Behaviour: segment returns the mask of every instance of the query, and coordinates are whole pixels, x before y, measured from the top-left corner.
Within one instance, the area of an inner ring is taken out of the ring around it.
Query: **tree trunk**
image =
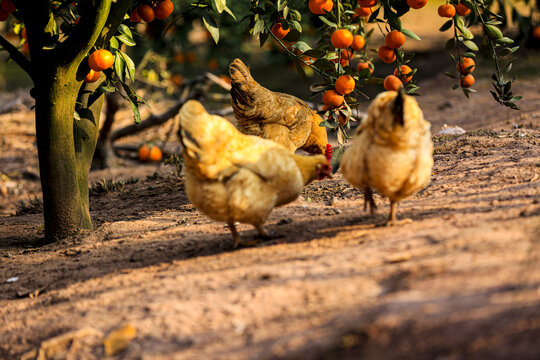
[[[45,234],[46,241],[54,241],[75,234],[81,229],[91,229],[92,224],[89,212],[88,199],[88,174],[96,141],[99,122],[99,113],[103,99],[103,95],[87,107],[78,110],[80,120],[73,119],[79,86],[74,76],[74,72],[66,68],[53,66],[49,67],[44,66],[43,74],[54,74],[50,76],[45,75],[35,80],[34,95],[36,99],[36,129],[40,171],[44,206]]]

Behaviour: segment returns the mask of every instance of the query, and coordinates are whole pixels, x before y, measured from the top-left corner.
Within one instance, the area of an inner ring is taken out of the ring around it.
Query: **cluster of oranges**
[[[11,0],[2,0],[0,3],[0,21],[6,21],[10,14],[16,10],[15,6]]]
[[[96,81],[100,78],[101,71],[105,70],[109,68],[113,65],[114,61],[114,57],[111,52],[105,49],[102,49],[95,51],[89,56],[88,60],[88,64],[90,68],[90,71],[85,78],[83,82],[91,83]]]
[[[475,68],[475,63],[473,59],[468,57],[464,57],[457,63],[457,68],[462,76],[460,83],[463,88],[469,88],[474,84],[475,80],[472,74]]]
[[[142,162],[159,162],[162,158],[163,155],[161,150],[158,146],[154,145],[149,145],[145,143],[139,147],[138,152],[138,159]]]
[[[148,23],[152,22],[155,18],[161,20],[166,18],[171,15],[174,10],[174,6],[171,0],[161,0],[156,3],[152,6],[145,4],[141,5],[133,11],[130,17],[130,22],[140,22],[143,20]]]
[[[459,3],[455,5],[451,4],[444,4],[439,6],[438,9],[438,13],[440,17],[453,18],[456,14],[456,13],[461,16],[464,16],[469,14],[471,10],[462,2]]]

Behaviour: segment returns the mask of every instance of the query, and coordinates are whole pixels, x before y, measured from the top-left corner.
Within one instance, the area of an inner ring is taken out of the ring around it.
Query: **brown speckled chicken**
[[[242,243],[234,225],[236,221],[253,224],[263,237],[268,237],[263,225],[273,208],[294,201],[305,185],[316,179],[321,179],[331,174],[331,167],[324,155],[306,156],[292,154],[282,146],[274,142],[259,137],[242,134],[227,120],[219,116],[208,114],[202,105],[194,100],[190,100],[182,108],[179,115],[180,121],[179,135],[183,146],[183,155],[186,166],[185,188],[189,199],[195,207],[214,220],[226,222],[229,226],[236,246]]]
[[[352,144],[345,152],[341,160],[341,169],[346,179],[355,186],[364,189],[366,202],[373,212],[375,207],[370,188],[371,187],[390,199],[391,207],[390,215],[387,225],[396,224],[396,204],[401,200],[419,191],[429,183],[433,161],[432,154],[433,148],[430,131],[430,123],[423,118],[423,114],[415,99],[400,92],[388,91],[378,95],[369,106],[367,119],[363,122],[357,130]]]
[[[235,59],[230,65],[229,70],[232,83],[231,93],[232,104],[237,121],[237,126],[240,131],[246,134],[258,136],[278,142],[293,153],[299,148],[313,154],[325,154],[325,147],[328,142],[326,128],[319,126],[322,120],[318,114],[309,108],[305,102],[291,95],[271,91],[263,87],[254,80],[245,64],[239,59]]]

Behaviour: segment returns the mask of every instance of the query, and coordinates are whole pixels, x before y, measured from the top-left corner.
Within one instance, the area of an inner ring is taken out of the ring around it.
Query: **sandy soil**
[[[229,229],[197,212],[185,197],[182,181],[166,166],[153,176],[156,166],[127,163],[125,167],[91,173],[92,180],[133,177],[138,181],[90,198],[96,230],[59,243],[39,247],[34,245],[43,233],[41,214],[14,215],[16,201],[39,192],[31,113],[24,112],[0,116],[1,127],[0,183],[6,190],[0,196],[0,358],[34,358],[38,349],[51,358],[91,359],[104,357],[103,338],[112,330],[130,323],[138,333],[115,358],[158,359],[352,359],[433,358],[538,359],[540,355],[540,181],[540,96],[536,82],[522,82],[520,91],[528,96],[520,112],[506,111],[492,102],[485,90],[467,104],[459,93],[447,91],[443,80],[436,78],[423,85],[432,92],[419,99],[436,133],[445,122],[471,131],[461,136],[435,136],[435,163],[430,187],[399,205],[399,216],[413,219],[414,223],[390,228],[383,226],[389,207],[386,200],[376,196],[379,212],[373,216],[364,213],[362,195],[339,176],[310,185],[296,202],[273,211],[266,226],[279,237],[252,247],[233,249]],[[256,233],[247,225],[239,227],[245,239],[253,239]]]

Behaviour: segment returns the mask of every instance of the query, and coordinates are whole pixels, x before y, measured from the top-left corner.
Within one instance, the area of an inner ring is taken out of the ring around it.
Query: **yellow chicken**
[[[237,121],[237,127],[242,133],[258,136],[278,142],[293,153],[299,148],[309,153],[316,154],[325,154],[326,146],[328,142],[326,128],[319,126],[323,119],[303,101],[291,95],[268,90],[255,81],[246,65],[239,59],[235,59],[230,65],[229,70],[232,83],[231,93],[232,104]]]
[[[271,211],[274,207],[286,204],[296,199],[305,185],[316,179],[322,179],[330,175],[332,170],[327,158],[323,155],[309,156],[294,155],[282,146],[272,141],[257,137],[242,134],[227,120],[219,116],[208,114],[203,106],[195,100],[190,100],[182,108],[179,115],[180,121],[179,137],[183,146],[183,155],[186,166],[185,187],[188,198],[194,206],[214,220],[226,222],[231,230],[235,247],[242,243],[235,226],[235,221],[253,224],[262,237],[268,237],[263,225]]]
[[[346,179],[353,185],[365,190],[365,208],[369,202],[372,214],[376,207],[371,193],[370,186],[390,199],[391,209],[387,225],[396,224],[396,204],[403,199],[421,190],[429,183],[433,161],[432,153],[433,147],[430,131],[430,123],[424,119],[423,114],[415,99],[400,92],[388,91],[378,95],[369,106],[367,119],[363,121],[357,130],[352,144],[345,152],[341,160],[341,170]]]

